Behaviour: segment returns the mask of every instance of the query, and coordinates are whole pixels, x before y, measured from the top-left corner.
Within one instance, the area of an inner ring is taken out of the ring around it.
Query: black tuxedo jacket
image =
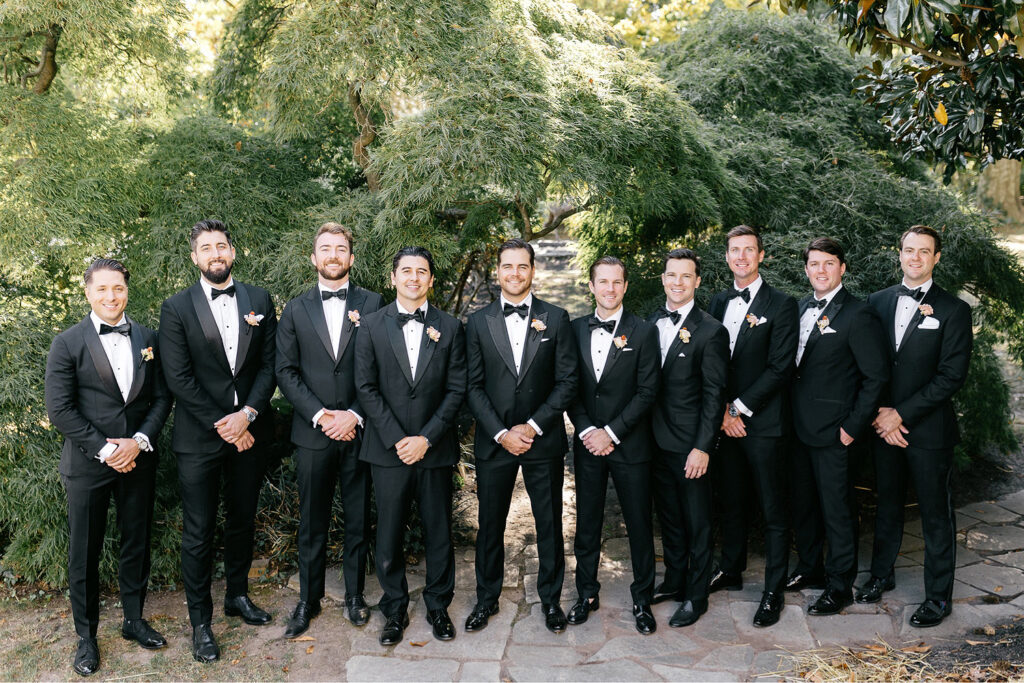
[[[694,306],[680,327],[680,332],[684,327],[690,334],[689,342],[685,342],[677,335],[669,349],[661,371],[661,390],[652,413],[653,433],[658,446],[663,450],[681,454],[685,458],[694,447],[710,454],[720,427],[725,403],[725,391],[728,374],[729,338],[726,328],[711,316]],[[656,313],[647,320],[655,326],[658,318]]]
[[[225,445],[214,426],[216,421],[248,404],[260,414],[249,430],[258,443],[270,440],[272,429],[270,403],[275,387],[274,367],[275,357],[276,313],[269,292],[235,280],[239,330],[235,372],[231,372],[218,329],[203,288],[199,282],[163,301],[159,334],[163,370],[168,386],[176,401],[172,446],[175,451],[193,453],[213,453]],[[251,312],[264,317],[257,326],[249,325],[243,318]],[[238,405],[233,401],[237,391]]]
[[[477,422],[475,437],[475,457],[484,460],[500,457],[514,457],[493,439],[502,430],[534,420],[544,433],[535,437],[532,447],[518,459],[539,460],[564,457],[567,450],[566,434],[563,415],[575,397],[577,385],[577,346],[567,312],[534,296],[528,317],[531,325],[527,332],[520,373],[516,373],[513,353],[505,324],[500,299],[470,316],[466,324],[469,379],[468,402]],[[532,326],[537,321],[546,327],[540,332]]]
[[[891,375],[888,393],[882,404],[895,408],[909,431],[904,437],[911,446],[928,449],[945,449],[954,447],[960,439],[952,398],[966,380],[973,343],[971,311],[967,303],[933,283],[920,304],[933,307],[932,317],[939,322],[937,327],[920,327],[925,318],[919,310],[914,314],[897,353],[895,346],[895,316],[900,286],[894,286],[870,295],[867,301],[875,309],[886,331],[891,362]]]
[[[762,280],[761,286],[748,309],[747,314],[766,321],[752,326],[746,321],[742,323],[730,361],[725,401],[738,399],[752,412],[752,416],[742,416],[748,435],[760,437],[781,437],[785,432],[788,422],[787,387],[793,371],[799,339],[799,319],[797,303],[794,298],[770,286]],[[728,292],[720,292],[712,298],[708,312],[719,321],[723,320],[729,303]]]
[[[131,321],[132,358],[135,363],[133,381],[127,400],[123,399],[111,367],[91,319],[88,315],[84,320],[60,334],[53,340],[47,360],[45,379],[45,400],[50,421],[65,437],[58,472],[69,477],[94,477],[98,480],[115,477],[118,473],[97,459],[98,452],[107,444],[106,438],[129,438],[137,432],[145,434],[156,449],[159,434],[170,412],[172,400],[162,376],[156,333],[137,322]],[[140,465],[157,456],[154,452],[140,452],[138,459]],[[154,360],[144,360],[142,350],[152,347]]]
[[[397,456],[395,444],[407,436],[423,435],[431,444],[424,458],[412,466],[425,468],[451,466],[458,462],[460,454],[455,425],[466,394],[466,373],[465,336],[460,321],[432,305],[428,306],[418,358],[416,378],[412,378],[402,330],[399,325],[397,304],[393,302],[363,319],[355,344],[355,383],[360,406],[365,411],[366,425],[359,459],[381,466],[406,467]],[[427,333],[431,327],[440,333],[439,341],[432,341]]]
[[[625,310],[614,333],[616,338],[624,336],[627,342],[621,349],[613,342],[609,343],[608,355],[600,382],[596,380],[591,351],[591,331],[588,324],[593,314],[578,318],[571,323],[577,341],[579,360],[577,397],[568,411],[577,435],[591,427],[599,429],[609,426],[619,440],[608,459],[625,462],[648,462],[651,458],[650,410],[657,397],[660,378],[660,360],[657,328]],[[573,446],[587,450],[577,437]]]
[[[312,419],[321,408],[336,410],[351,410],[365,418],[356,396],[354,372],[355,340],[360,326],[351,321],[350,313],[358,312],[360,319],[379,309],[382,303],[381,295],[349,284],[344,318],[337,350],[333,348],[324,313],[322,298],[318,286],[288,302],[279,321],[276,340],[276,378],[281,391],[294,407],[290,439],[297,446],[312,449],[324,449],[332,443],[319,427],[313,428]]]
[[[880,322],[872,307],[850,294],[844,287],[833,298],[822,313],[822,318],[828,317],[828,327],[835,331],[824,335],[819,324],[813,327],[792,382],[792,401],[796,436],[809,447],[826,447],[838,444],[840,427],[855,439],[862,437],[875,416],[889,377],[888,354]],[[801,312],[814,295],[809,295],[800,300]]]

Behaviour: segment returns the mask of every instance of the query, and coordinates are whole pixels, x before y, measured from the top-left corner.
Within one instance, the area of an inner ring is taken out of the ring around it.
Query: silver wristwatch
[[[248,407],[244,407],[242,409],[246,416],[248,422],[251,423],[255,421],[257,417],[258,413],[254,410],[253,410]]]

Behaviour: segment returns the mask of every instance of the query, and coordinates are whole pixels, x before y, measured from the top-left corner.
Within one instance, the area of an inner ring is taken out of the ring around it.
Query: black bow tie
[[[525,319],[528,315],[529,307],[524,303],[517,305],[513,305],[509,303],[505,303],[503,306],[503,313],[506,318],[516,312],[520,317]]]
[[[224,295],[235,297],[236,289],[235,285],[231,285],[223,289],[217,289],[215,288],[211,289],[211,301],[215,301],[219,296]]]
[[[899,289],[899,296],[908,296],[919,302],[925,297],[925,291],[920,287],[913,289],[908,288],[904,285],[901,285]]]
[[[658,319],[668,317],[673,325],[678,324],[682,315],[677,311],[669,311],[666,307],[661,307],[658,311]]]
[[[115,332],[125,336],[129,336],[131,327],[127,322],[120,325],[112,326],[101,323],[99,333],[101,335]]]
[[[617,322],[613,319],[605,321],[601,321],[595,315],[588,320],[588,325],[590,332],[600,328],[606,330],[609,334],[613,333]]]
[[[807,308],[815,308],[822,309],[827,306],[828,300],[826,299],[813,299],[808,303]]]
[[[737,290],[734,288],[733,290],[729,290],[726,295],[727,297],[727,301],[731,301],[733,299],[738,297],[743,299],[745,303],[750,303],[750,296],[749,287],[742,290]]]
[[[405,313],[398,313],[397,318],[400,327],[404,327],[409,322],[414,320],[422,324],[425,323],[425,315],[421,309],[417,309],[414,313],[409,314]]]
[[[343,288],[336,291],[327,291],[321,290],[321,295],[322,301],[326,301],[332,298],[336,298],[343,301],[347,300],[347,288]]]

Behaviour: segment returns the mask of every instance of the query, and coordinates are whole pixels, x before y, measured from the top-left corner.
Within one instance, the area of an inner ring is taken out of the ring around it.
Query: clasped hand
[[[136,465],[135,461],[140,452],[139,444],[132,438],[109,438],[105,440],[118,446],[115,451],[103,462],[120,473],[126,473],[134,469]]]
[[[246,450],[254,444],[254,438],[248,431],[249,422],[245,412],[240,410],[226,415],[215,423],[218,434],[223,440],[236,446],[239,452]]]
[[[532,446],[536,431],[527,424],[520,424],[512,427],[504,434],[500,440],[500,444],[507,451],[513,455],[518,456],[528,451]]]
[[[882,407],[878,409],[878,414],[872,424],[878,436],[882,438],[890,445],[903,448],[906,448],[909,444],[903,436],[910,431],[903,425],[902,418],[894,408],[888,407]]]
[[[351,441],[355,439],[358,420],[354,414],[348,410],[331,410],[325,409],[318,422],[326,436],[334,440],[343,441]]]
[[[610,436],[604,428],[597,428],[586,433],[582,438],[582,442],[589,452],[596,456],[607,456],[613,451],[615,446]]]
[[[405,465],[411,465],[423,459],[429,447],[426,437],[418,436],[407,436],[397,442],[395,446],[399,458]]]

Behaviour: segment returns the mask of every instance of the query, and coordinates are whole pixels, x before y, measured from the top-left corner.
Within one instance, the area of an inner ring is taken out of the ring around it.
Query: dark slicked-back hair
[[[91,262],[85,271],[83,276],[84,284],[88,285],[91,283],[94,273],[101,270],[108,270],[121,273],[124,279],[125,285],[128,285],[130,276],[128,269],[119,261],[115,259],[105,258],[97,258]]]
[[[759,252],[763,251],[763,243],[759,232],[756,228],[746,225],[741,224],[734,227],[727,232],[727,249],[729,241],[733,238],[744,236],[753,236],[756,238],[757,246]]]
[[[427,261],[430,275],[434,275],[434,263],[431,252],[425,248],[420,246],[407,246],[398,250],[393,259],[393,272],[397,272],[398,265],[401,259],[408,256],[424,258]]]
[[[322,235],[326,233],[337,235],[341,235],[345,237],[347,241],[350,253],[353,251],[354,243],[352,231],[346,227],[338,223],[332,222],[326,222],[318,228],[313,241],[313,247],[315,252],[318,239]]]
[[[196,242],[201,233],[208,232],[220,232],[224,234],[230,247],[234,245],[229,232],[225,225],[222,221],[215,219],[203,219],[195,224],[191,229],[189,237],[190,247],[194,251],[196,247]]]
[[[938,232],[932,227],[925,225],[913,225],[901,235],[899,242],[901,250],[905,239],[909,234],[916,234],[930,236],[934,242],[934,249],[935,253],[941,252],[941,238]]]
[[[529,253],[531,269],[534,265],[535,261],[535,254],[533,246],[528,242],[520,238],[515,238],[508,240],[499,246],[497,257],[499,265],[500,264],[502,255],[506,250],[515,249],[524,249]]]
[[[695,265],[695,275],[700,278],[701,270],[701,264],[699,256],[692,250],[688,248],[677,248],[666,253],[663,258],[663,273],[667,265],[670,260],[680,259],[693,261]]]
[[[596,269],[600,266],[605,265],[618,266],[622,269],[623,279],[624,281],[628,282],[628,272],[625,264],[619,258],[612,256],[602,256],[593,262],[589,270],[589,276],[590,282],[594,281]]]
[[[806,266],[808,260],[810,251],[815,250],[830,254],[837,257],[841,264],[845,264],[845,252],[842,246],[834,239],[827,237],[819,237],[812,240],[803,252],[804,261]]]

